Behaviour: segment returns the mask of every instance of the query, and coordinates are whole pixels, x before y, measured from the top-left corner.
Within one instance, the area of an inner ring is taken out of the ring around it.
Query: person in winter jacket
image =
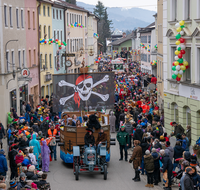
[[[189,151],[189,147],[190,143],[188,138],[187,137],[185,133],[183,133],[182,136],[182,147],[186,150],[184,151]]]
[[[10,163],[11,174],[10,179],[11,180],[15,177],[17,177],[17,164],[15,162],[15,157],[18,153],[18,147],[16,144],[11,151],[10,151],[8,155]]]
[[[133,147],[131,145],[131,140],[133,131],[133,127],[129,120],[129,118],[126,118],[125,129],[125,130],[129,135],[129,143],[127,144],[129,144],[128,148],[129,148]]]
[[[180,125],[175,122],[172,122],[172,126],[174,127],[174,132],[172,132],[171,136],[176,136],[177,134],[181,134],[181,136],[184,132],[184,128]]]
[[[95,141],[95,137],[93,135],[93,129],[86,128],[88,129],[85,130],[89,131],[85,134],[84,140],[85,144],[85,148],[89,147],[89,145],[92,147],[94,147]]]
[[[189,124],[187,127],[186,133],[186,137],[187,137],[189,141],[189,146],[191,143],[191,126]]]
[[[1,150],[3,147],[3,138],[6,137],[4,127],[1,122],[0,120],[0,138]]]
[[[159,171],[160,167],[159,159],[160,161],[160,156],[157,152],[155,148],[152,148],[152,154],[151,155],[153,156],[154,160],[154,178],[155,184],[153,185],[158,185],[159,180],[160,176],[159,177],[160,174],[160,169]]]
[[[191,153],[188,151],[184,151],[183,154],[183,158],[189,162],[191,161]]]
[[[37,166],[37,162],[36,157],[33,153],[33,149],[31,147],[29,150],[28,158],[29,157],[31,164],[32,165],[33,165]]]
[[[147,185],[144,186],[146,187],[154,187],[153,182],[154,166],[154,159],[152,155],[151,155],[149,150],[146,150],[145,153],[144,157],[144,161],[145,169],[147,173]]]
[[[173,147],[170,146],[170,142],[168,142],[170,141],[166,142],[167,148],[166,146],[165,153],[167,153],[168,154],[172,162],[173,160],[174,155],[174,151]]]
[[[42,171],[45,172],[49,172],[50,155],[50,151],[51,152],[48,146],[47,145],[46,140],[45,140],[41,142],[43,143],[41,144],[43,144],[41,148],[42,163]]]
[[[120,157],[119,161],[122,161],[123,159],[123,149],[125,153],[125,161],[127,161],[127,151],[129,144],[129,134],[125,131],[125,127],[123,126],[121,126],[121,130],[117,133],[117,139],[119,143],[120,147]]]
[[[0,175],[5,176],[6,176],[6,172],[8,171],[7,162],[5,155],[5,151],[2,149],[0,151]]]
[[[136,182],[140,181],[140,174],[139,176],[140,171],[138,169],[139,165],[140,166],[142,158],[142,149],[140,145],[139,147],[140,141],[136,140],[134,140],[134,146],[136,147],[134,147],[132,155],[129,161],[129,163],[133,162],[133,167],[135,170],[135,177],[131,179],[134,180]]]
[[[116,121],[116,117],[113,112],[112,110],[111,113],[109,117],[110,131],[111,133],[115,133]]]
[[[11,112],[8,112],[7,123],[8,125],[12,124],[13,120],[13,118]]]
[[[165,150],[161,149],[163,150],[160,150],[160,153],[162,157],[163,168],[162,172],[165,173],[167,170],[168,185],[169,186],[164,189],[168,190],[171,190],[171,179],[173,167],[171,159],[170,159],[168,154],[165,153]]]
[[[192,178],[193,171],[191,167],[189,167],[186,169],[186,173],[184,179],[184,190],[194,190],[194,186]]]
[[[20,149],[18,153],[15,157],[15,162],[17,165],[23,162],[24,158],[23,153]]]
[[[23,171],[20,175],[20,180],[17,185],[17,190],[20,190],[26,186],[26,176],[24,172]]]
[[[196,167],[192,167],[192,168],[194,171],[194,173],[192,175],[193,183],[195,187],[196,190],[198,188],[199,190],[200,184],[200,177],[198,173],[197,174],[197,170]]]
[[[136,130],[134,134],[133,139],[134,140],[140,140],[138,141],[142,142],[143,135],[143,131],[139,128],[137,129]]]
[[[105,133],[103,128],[101,128],[96,141],[97,153],[100,154],[100,147],[102,144],[102,142],[107,142],[107,134]]]
[[[28,180],[34,180],[32,181],[36,180],[34,181],[38,180],[38,177],[35,173],[35,167],[36,166],[33,165],[29,166],[28,171],[26,174]]]
[[[175,146],[174,149],[174,161],[173,172],[175,170],[179,163],[179,161],[176,161],[176,159],[184,157],[183,156],[184,149],[182,147],[180,142],[178,141],[177,141]]]

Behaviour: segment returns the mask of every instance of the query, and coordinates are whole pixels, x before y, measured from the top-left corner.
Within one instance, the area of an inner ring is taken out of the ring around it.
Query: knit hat
[[[149,149],[148,151],[147,149],[145,152],[146,155],[149,155],[150,153]]]
[[[165,141],[165,140],[164,136],[160,136],[160,141]]]
[[[20,149],[18,153],[19,155],[23,155],[23,153]]]
[[[0,151],[0,154],[5,154],[5,152],[2,148]]]
[[[193,166],[197,166],[198,162],[197,164],[197,159],[196,154],[192,154],[190,158],[191,158],[190,165]]]
[[[33,165],[31,165],[28,170],[28,171],[33,172],[35,170],[35,166]]]
[[[157,152],[155,148],[152,148],[152,152]]]
[[[187,173],[193,170],[192,169],[191,167],[187,167],[186,171]]]
[[[13,181],[10,182],[10,187],[13,188],[17,186],[17,182]]]
[[[21,172],[20,177],[21,178],[22,177],[26,177],[26,176],[24,172]]]
[[[36,174],[39,176],[42,176],[43,172],[44,171],[40,171]]]
[[[34,182],[33,184],[32,182],[31,187],[37,189],[37,186]]]

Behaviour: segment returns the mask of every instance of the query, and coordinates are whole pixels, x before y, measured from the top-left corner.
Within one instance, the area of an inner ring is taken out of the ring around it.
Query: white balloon
[[[177,70],[173,72],[175,73],[173,74],[178,75],[178,71]]]
[[[175,60],[178,60],[179,59],[178,56],[175,56]]]
[[[177,23],[175,25],[176,28],[180,27],[180,25],[181,24]]]
[[[181,31],[180,34],[183,35],[185,34],[184,31]]]
[[[176,71],[177,69],[179,72],[180,68],[180,65],[177,65],[176,67]]]
[[[180,69],[179,74],[182,75],[183,73],[182,69],[181,71]]]
[[[182,51],[183,49],[184,51],[186,47],[183,43],[181,46]]]

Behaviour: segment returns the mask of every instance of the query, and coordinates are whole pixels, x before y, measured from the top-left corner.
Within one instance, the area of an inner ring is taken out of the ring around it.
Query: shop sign
[[[25,68],[23,70],[22,68],[21,75],[21,76],[25,78],[29,77],[30,73],[29,69]]]

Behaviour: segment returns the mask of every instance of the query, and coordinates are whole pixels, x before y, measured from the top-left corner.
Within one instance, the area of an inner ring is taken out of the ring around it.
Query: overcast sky
[[[139,7],[145,9],[156,11],[157,11],[157,0],[101,0],[99,1],[103,2],[104,6],[109,7],[124,7],[124,8]],[[83,2],[87,4],[91,4],[96,5],[98,1],[99,0],[76,0],[82,2]]]

